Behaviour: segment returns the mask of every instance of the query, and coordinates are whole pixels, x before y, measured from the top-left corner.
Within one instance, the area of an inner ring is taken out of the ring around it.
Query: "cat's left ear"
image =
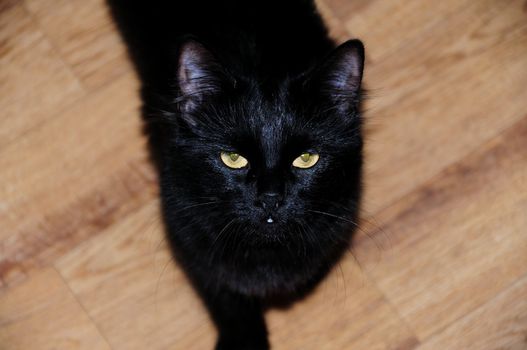
[[[184,119],[192,125],[196,125],[197,121],[192,119],[192,112],[196,110],[206,99],[218,94],[224,87],[227,81],[227,75],[219,62],[213,54],[200,43],[191,39],[189,39],[180,45],[177,75],[177,81],[180,93],[179,101],[179,108]]]
[[[310,92],[318,95],[317,97],[325,99],[327,103],[331,104],[340,109],[345,109],[355,107],[360,100],[361,84],[363,74],[364,58],[364,47],[361,41],[357,40],[349,40],[333,50],[329,55],[312,73],[307,82]]]

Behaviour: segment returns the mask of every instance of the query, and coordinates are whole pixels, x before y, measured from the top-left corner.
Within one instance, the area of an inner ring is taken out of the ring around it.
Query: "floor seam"
[[[53,262],[52,267],[58,274],[72,296],[81,308],[95,328],[99,334],[108,346],[110,349],[114,349],[106,335],[102,329],[99,325],[94,319],[86,308],[82,302],[77,296],[61,272]]]

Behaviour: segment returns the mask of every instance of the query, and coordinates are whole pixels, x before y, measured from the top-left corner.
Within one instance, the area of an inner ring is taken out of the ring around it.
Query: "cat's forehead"
[[[281,101],[274,104],[268,102],[264,104],[259,108],[255,109],[253,108],[246,112],[241,114],[239,124],[242,124],[245,132],[264,148],[270,150],[274,149],[292,136],[300,132],[299,128],[301,116],[295,113],[287,106],[283,106]]]
[[[270,96],[267,96],[259,91],[253,92],[245,96],[245,102],[242,106],[239,116],[241,124],[245,124],[253,133],[258,134],[263,137],[274,138],[278,137],[284,133],[292,132],[295,128],[298,121],[301,117],[288,98],[286,93],[277,93]]]
[[[291,102],[286,93],[279,93],[267,95],[255,90],[240,97],[236,100],[228,100],[226,109],[221,109],[223,114],[220,119],[225,122],[224,142],[235,150],[257,152],[264,156],[275,157],[283,152],[285,148],[292,148],[305,147],[309,140],[316,140],[318,131],[309,121],[309,117],[302,106],[295,105]]]

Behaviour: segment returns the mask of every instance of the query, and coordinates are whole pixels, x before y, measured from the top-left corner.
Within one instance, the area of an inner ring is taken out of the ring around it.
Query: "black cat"
[[[143,112],[154,158],[159,169],[163,210],[167,233],[176,257],[185,269],[207,306],[220,334],[216,349],[269,349],[263,309],[271,301],[298,297],[310,291],[337,261],[349,245],[358,211],[361,188],[362,145],[360,106],[364,50],[360,40],[351,40],[335,48],[311,0],[199,0],[185,1],[109,0],[112,12],[126,41],[142,82]]]

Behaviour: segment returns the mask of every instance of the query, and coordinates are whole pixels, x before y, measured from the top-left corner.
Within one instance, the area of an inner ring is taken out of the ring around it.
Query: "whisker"
[[[363,233],[374,243],[376,247],[379,251],[383,251],[383,247],[379,244],[369,232],[365,230],[357,223],[347,218],[334,214],[322,211],[308,209],[309,212],[317,213],[323,215],[324,215],[338,219],[349,223],[355,226],[359,231]],[[338,203],[333,203],[336,204]]]
[[[216,204],[222,203],[224,201],[209,201],[211,202],[199,203],[195,204],[184,207],[173,212],[174,214],[177,213],[182,212],[182,211],[197,207],[202,206]]]
[[[163,276],[168,267],[172,265],[170,264],[173,263],[173,259],[170,257],[165,264],[157,280],[154,295],[155,307],[157,311],[158,303],[157,305],[158,298],[159,286]]]
[[[225,225],[220,231],[211,244],[209,250],[210,259],[209,260],[209,265],[211,265],[213,261],[214,255],[214,248],[216,244],[224,232],[226,232],[229,227],[235,222],[236,218],[233,218],[226,224]]]
[[[373,227],[376,232],[381,232],[382,236],[386,238],[388,242],[389,248],[393,247],[393,241],[391,235],[383,228],[381,224],[375,222],[375,217],[371,214],[366,212],[367,217],[360,215],[360,221],[366,222],[369,226]],[[327,201],[319,201],[317,202],[328,204],[339,208],[348,212],[352,214],[355,212],[348,207],[342,204],[325,200]],[[376,247],[380,250],[384,250],[384,248],[378,244],[374,237],[370,232],[371,231],[359,228],[360,231],[366,235],[369,239],[375,243]],[[365,212],[365,210],[361,208],[361,212]],[[315,201],[317,200],[311,199]]]
[[[349,219],[337,215],[322,211],[308,209],[307,211],[324,215],[339,219],[352,224],[358,228],[359,228],[359,224]]]

